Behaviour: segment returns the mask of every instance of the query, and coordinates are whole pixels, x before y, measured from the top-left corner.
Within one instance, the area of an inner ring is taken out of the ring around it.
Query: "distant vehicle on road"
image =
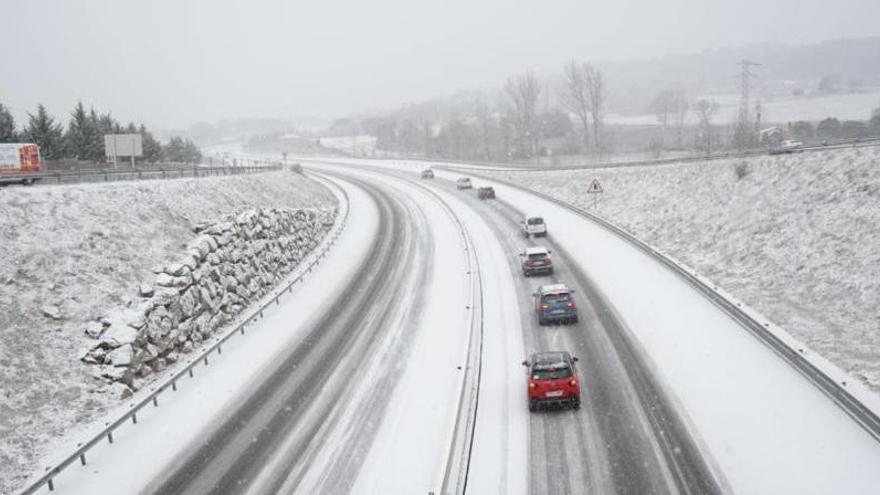
[[[478,187],[478,198],[482,200],[489,199],[495,199],[495,191],[493,187],[485,187]]]
[[[456,183],[457,190],[471,189],[473,186],[470,178],[465,177],[463,178],[459,178]]]
[[[426,169],[421,172],[421,178],[424,179],[432,179],[435,177],[434,172],[432,169]]]
[[[526,277],[534,275],[544,275],[553,273],[553,263],[550,256],[550,252],[546,247],[528,247],[521,255],[522,257],[521,265],[523,273]]]
[[[33,184],[37,179],[27,175],[42,171],[42,161],[38,145],[31,143],[4,143],[0,145],[0,184],[7,183],[22,183],[28,185]]]
[[[779,144],[773,145],[769,148],[769,154],[776,154],[793,153],[799,151],[803,148],[803,143],[799,141],[793,140],[782,140]]]
[[[533,353],[528,360],[521,362],[528,369],[527,383],[528,405],[530,411],[535,411],[542,407],[570,407],[574,409],[579,409],[581,404],[581,397],[577,371],[575,364],[579,359],[562,350],[554,352]]]
[[[532,216],[526,215],[520,223],[523,235],[527,238],[531,236],[542,237],[547,235],[547,227],[542,217]]]
[[[535,298],[535,308],[538,319],[539,325],[543,326],[548,324],[555,323],[572,324],[578,322],[578,314],[576,305],[572,297],[574,290],[567,288],[564,284],[558,283],[557,284],[543,285],[538,287],[537,291],[533,295]]]

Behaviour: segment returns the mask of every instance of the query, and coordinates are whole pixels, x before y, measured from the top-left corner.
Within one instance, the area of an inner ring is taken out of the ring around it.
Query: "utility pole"
[[[750,135],[749,101],[750,95],[750,81],[755,75],[750,68],[757,66],[761,66],[762,64],[745,59],[739,61],[740,71],[740,84],[741,94],[738,119],[737,132],[737,144],[743,147],[747,147],[751,145],[755,137]]]

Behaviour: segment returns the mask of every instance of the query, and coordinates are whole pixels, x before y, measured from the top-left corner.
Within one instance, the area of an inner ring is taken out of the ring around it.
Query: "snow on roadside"
[[[122,385],[110,385],[94,376],[90,367],[78,360],[92,340],[85,336],[86,324],[125,304],[137,291],[137,282],[154,276],[152,270],[179,255],[194,236],[192,229],[199,223],[216,220],[223,215],[250,208],[294,208],[331,205],[336,201],[329,191],[301,175],[284,171],[244,176],[26,188],[12,187],[0,190],[0,243],[3,247],[0,280],[0,376],[0,492],[7,493],[28,475],[51,441],[77,426],[95,419],[117,404]]]
[[[880,335],[876,331],[880,322],[880,191],[880,148],[874,147],[663,166],[585,171],[531,172],[490,172],[486,175],[506,179],[590,210],[593,206],[593,196],[585,192],[593,177],[598,177],[605,191],[600,197],[598,213],[695,269],[753,307],[812,348],[875,390],[880,392]]]

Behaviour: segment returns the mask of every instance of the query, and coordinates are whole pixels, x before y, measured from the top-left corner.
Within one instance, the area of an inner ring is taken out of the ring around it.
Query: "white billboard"
[[[123,157],[139,157],[143,156],[143,151],[142,136],[139,134],[113,134],[104,136],[105,148],[105,154],[108,158]]]

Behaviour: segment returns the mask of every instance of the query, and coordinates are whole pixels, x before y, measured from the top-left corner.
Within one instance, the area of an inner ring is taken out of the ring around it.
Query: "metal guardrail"
[[[393,177],[405,180],[434,197],[456,225],[461,235],[467,255],[467,273],[471,278],[468,308],[471,310],[470,331],[466,353],[466,362],[459,392],[458,403],[452,437],[447,454],[439,493],[443,495],[453,494],[464,495],[467,486],[479,399],[482,371],[483,341],[484,328],[483,321],[483,297],[481,273],[472,238],[461,220],[443,198],[433,190],[418,181],[396,175],[389,174]],[[375,169],[378,173],[388,174],[388,169]],[[428,495],[439,495],[432,491]],[[322,163],[319,159],[314,162]]]
[[[718,291],[717,286],[711,285],[706,281],[700,279],[698,275],[622,228],[592,213],[559,199],[508,181],[471,172],[472,174],[487,180],[503,183],[514,188],[537,196],[564,208],[603,227],[669,268],[740,324],[802,374],[876,439],[880,442],[880,415],[860,400],[846,389],[846,382],[839,383],[806,357],[803,349],[797,349],[790,346],[776,334],[769,330],[770,323],[758,320],[746,312],[740,303],[730,300]]]
[[[235,175],[282,170],[282,165],[268,165],[266,166],[206,167],[195,166],[189,167],[149,168],[66,171],[46,171],[31,173],[6,173],[0,174],[0,184],[16,182],[30,184],[41,182],[49,182],[57,184],[106,182],[128,180],[165,179],[191,177],[197,178]]]
[[[45,485],[54,492],[54,479],[66,468],[78,460],[83,467],[87,464],[86,453],[106,439],[108,443],[113,443],[113,432],[129,421],[133,424],[137,424],[137,413],[152,403],[153,407],[158,407],[160,395],[168,390],[177,391],[177,384],[185,375],[194,378],[194,368],[203,363],[206,367],[209,363],[209,358],[213,353],[222,354],[222,346],[236,334],[244,335],[247,326],[262,318],[265,310],[273,304],[280,304],[279,300],[285,292],[290,293],[296,283],[301,282],[326,256],[328,252],[336,242],[346,226],[350,210],[349,197],[345,190],[328,180],[320,179],[338,189],[344,199],[345,210],[341,217],[337,217],[333,229],[325,236],[320,251],[310,253],[311,260],[300,270],[300,274],[291,280],[272,296],[264,298],[264,302],[242,321],[224,335],[214,339],[214,343],[190,360],[188,364],[158,386],[151,388],[151,393],[138,402],[130,404],[130,409],[90,439],[78,447],[76,451],[54,466],[45,474],[22,491],[20,495],[32,495]]]
[[[466,490],[472,452],[482,373],[483,339],[484,328],[483,317],[483,297],[481,272],[473,241],[463,223],[448,204],[433,190],[415,181],[410,181],[437,199],[455,223],[461,234],[467,256],[467,272],[471,279],[471,284],[469,297],[471,314],[470,332],[466,354],[466,362],[462,379],[452,439],[447,457],[440,493],[444,495],[450,494],[463,495]]]

